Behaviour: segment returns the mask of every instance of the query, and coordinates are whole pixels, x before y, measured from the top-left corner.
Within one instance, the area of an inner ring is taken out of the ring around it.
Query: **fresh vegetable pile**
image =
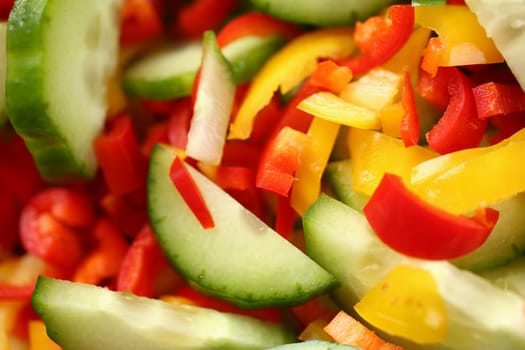
[[[524,5],[510,0],[423,1],[205,0],[184,1],[158,0],[20,0],[0,2],[0,274],[0,350],[206,349],[525,349],[525,166],[525,73],[521,64]]]

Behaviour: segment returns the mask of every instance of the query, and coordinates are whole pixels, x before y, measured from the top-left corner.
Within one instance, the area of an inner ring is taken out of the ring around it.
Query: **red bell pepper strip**
[[[256,176],[256,186],[283,196],[288,196],[289,191],[295,180],[293,175],[301,161],[301,154],[304,150],[310,141],[308,135],[288,127],[283,127],[281,131],[268,141],[263,150]]]
[[[105,215],[110,222],[127,237],[134,238],[147,220],[147,216],[146,205],[142,203],[137,203],[127,196],[117,196],[110,194],[106,194],[101,199],[99,204]]]
[[[121,44],[126,45],[141,43],[160,36],[164,30],[161,15],[160,2],[155,0],[125,0],[122,10],[122,14],[120,40]]]
[[[0,300],[17,300],[30,301],[35,286],[34,284],[20,285],[12,284],[4,282],[0,282]]]
[[[174,160],[170,168],[169,173],[170,178],[178,191],[195,216],[204,228],[212,228],[215,226],[213,218],[199,189],[193,180],[183,161],[177,156]]]
[[[518,112],[525,112],[525,93],[519,85],[510,85],[493,82],[489,82],[474,87],[473,92],[479,118],[484,119],[500,115],[505,115]]]
[[[298,215],[291,205],[290,200],[288,197],[279,196],[277,206],[275,221],[275,231],[287,240],[291,240],[293,231],[294,225],[298,217]]]
[[[290,40],[300,34],[303,30],[299,27],[293,24],[276,18],[260,12],[248,12],[243,14],[242,14],[228,22],[217,34],[217,41],[220,47],[224,47],[237,39],[248,36],[255,36],[264,37],[272,35],[279,35],[286,40]]]
[[[494,144],[498,143],[514,134],[525,127],[525,113],[514,113],[509,115],[495,116],[490,118],[489,123],[496,128],[498,134],[489,136],[488,140],[490,144]]]
[[[258,112],[255,118],[253,127],[252,132],[249,139],[249,142],[260,145],[267,141],[269,133],[276,124],[280,119],[283,113],[279,99],[277,95],[274,96],[267,105]]]
[[[105,181],[110,193],[117,195],[122,195],[136,190],[143,186],[145,182],[147,171],[147,161],[141,152],[131,119],[130,115],[124,114],[116,119],[112,125],[110,131],[99,136],[95,141],[95,153]]]
[[[348,66],[354,75],[359,75],[365,73],[371,69],[384,63],[398,51],[405,43],[413,32],[414,27],[415,15],[414,8],[409,5],[391,5],[388,10],[388,19],[382,16],[373,16],[369,18],[364,22],[357,22],[355,27],[354,38],[357,45],[361,50],[361,54],[339,62],[342,65]]]
[[[1,1],[0,2],[0,20],[5,21],[8,19],[9,15],[10,12],[14,4],[15,0],[3,0]]]
[[[260,146],[251,142],[242,140],[227,140],[224,147],[223,156],[221,162],[221,166],[244,166],[253,169],[257,168],[261,152]]]
[[[418,197],[407,188],[399,176],[386,173],[377,188],[364,208],[363,211],[369,223],[377,235],[386,245],[403,254],[413,257],[432,260],[457,258],[471,252],[481,245],[486,240],[497,221],[500,212],[490,208],[481,208],[476,216],[471,218],[448,213],[424,201]]]
[[[416,83],[416,92],[438,110],[445,111],[448,105],[450,98],[448,90],[449,80],[449,76],[446,74],[435,75],[433,76],[428,72],[420,68]]]
[[[219,165],[216,170],[216,174],[215,181],[217,185],[226,190],[232,189],[239,190],[246,190],[252,186],[255,182],[255,177],[254,170],[248,167],[242,166],[227,166]]]
[[[459,150],[479,146],[486,130],[487,122],[488,121],[478,118],[475,101],[471,84],[465,74],[460,71],[457,67],[440,67],[436,75],[435,79],[447,82],[447,90],[450,97],[448,104],[444,113],[438,122],[426,135],[427,142],[432,149],[442,154],[448,153]]]
[[[168,140],[170,144],[180,149],[185,150],[187,142],[187,137],[193,112],[193,110],[191,98],[183,98],[178,100],[176,104],[174,105],[170,114],[168,128]]]
[[[73,276],[73,281],[98,285],[106,281],[111,280],[116,277],[120,269],[123,260],[128,248],[128,244],[122,233],[112,224],[106,218],[100,218],[95,224],[92,235],[96,241],[94,249],[90,252],[77,268]]]
[[[157,143],[162,143],[167,144],[170,142],[169,137],[169,126],[168,121],[161,121],[163,122],[158,122],[154,124],[147,129],[145,137],[140,146],[142,152],[147,158],[150,155],[154,145]]]
[[[176,27],[182,36],[188,38],[198,38],[207,30],[214,30],[218,28],[236,8],[239,3],[239,0],[223,0],[219,1],[213,0],[195,0],[179,9],[176,20]]]
[[[118,275],[116,289],[120,291],[128,291],[137,295],[148,297],[154,297],[155,291],[156,280],[161,269],[167,265],[167,260],[158,243],[150,226],[146,223],[133,241],[124,258]]]
[[[94,220],[94,210],[90,198],[82,193],[63,188],[50,188],[39,193],[30,199],[22,210],[20,218],[20,233],[21,241],[26,251],[50,263],[65,269],[74,268],[80,261],[84,254],[85,241],[81,231],[87,230]]]
[[[404,86],[402,93],[402,105],[405,111],[405,114],[401,120],[400,133],[405,146],[408,147],[418,144],[420,133],[420,129],[419,118],[410,73],[406,71]]]

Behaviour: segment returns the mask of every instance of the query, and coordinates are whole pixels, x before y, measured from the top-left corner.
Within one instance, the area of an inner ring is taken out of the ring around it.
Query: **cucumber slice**
[[[353,177],[351,161],[350,159],[342,159],[344,160],[333,161],[328,164],[326,168],[325,175],[334,193],[339,200],[356,210],[362,212],[363,207],[365,206],[369,199],[367,195],[354,191],[353,186]]]
[[[6,73],[7,65],[6,50],[7,22],[0,22],[0,126],[4,125],[8,119],[7,115],[6,98],[5,92],[6,82]]]
[[[525,252],[525,193],[520,193],[494,206],[500,213],[499,219],[490,235],[483,245],[471,253],[460,258],[452,260],[454,264],[462,268],[477,271],[504,265]]]
[[[504,289],[512,291],[518,294],[525,299],[525,257],[523,255],[504,265],[479,271],[478,274],[487,279],[496,285]]]
[[[359,1],[337,0],[304,0],[300,1],[292,0],[250,0],[253,5],[262,11],[281,19],[292,22],[323,27],[330,26],[337,26],[350,25],[359,20],[363,20],[377,13],[384,7],[393,2],[392,0],[377,0]]]
[[[523,311],[524,300],[516,294],[497,287],[488,281],[473,273],[460,269],[445,261],[429,262],[408,258],[393,251],[380,242],[368,225],[364,216],[346,205],[326,195],[322,195],[319,200],[310,207],[303,217],[307,253],[315,260],[337,278],[341,285],[335,292],[335,298],[349,313],[357,302],[397,264],[408,264],[422,268],[431,273],[436,282],[447,309],[448,319],[448,329],[446,338],[442,343],[433,345],[431,349],[455,349],[459,350],[476,349],[525,349],[525,315]],[[425,347],[414,344],[406,347],[412,349],[424,349]]]
[[[97,166],[93,146],[94,139],[102,130],[106,113],[106,84],[117,66],[119,32],[120,24],[119,17],[122,0],[98,0],[82,1],[60,0],[42,0],[38,1],[17,1],[9,16],[7,34],[7,68],[6,99],[9,118],[16,131],[23,137],[43,177],[51,181],[57,181],[81,178],[91,178],[96,174]]]
[[[125,92],[132,97],[138,97],[159,100],[177,98],[190,95],[192,90],[192,86],[199,67],[201,62],[202,52],[202,45],[201,40],[181,43],[173,44],[165,44],[148,53],[131,64],[126,68],[123,76],[122,85]]]
[[[147,186],[149,216],[155,233],[173,265],[189,280],[193,282],[205,291],[217,297],[228,300],[239,306],[252,308],[269,306],[298,304],[335,286],[336,281],[332,275],[328,273],[303,253],[243,207],[219,187],[189,165],[188,168],[202,195],[214,219],[215,227],[211,229],[204,229],[195,217],[169,178],[169,170],[176,154],[176,150],[157,143],[152,152]]]
[[[296,339],[289,331],[278,324],[261,321],[250,317],[220,312],[210,309],[180,304],[169,304],[159,300],[136,296],[132,294],[112,291],[108,289],[92,285],[77,283],[42,276],[38,279],[32,299],[32,306],[45,323],[48,335],[65,350],[174,350],[253,349],[265,349],[294,341]]]
[[[523,20],[525,17],[525,5],[522,1],[510,0],[466,0],[465,3],[476,16],[479,22],[484,27],[488,37],[493,39],[495,45],[502,55],[523,89],[525,90],[525,65],[523,65],[523,57],[525,53],[525,48],[523,45],[525,38],[525,29]]]
[[[281,345],[269,350],[360,350],[352,346],[334,343],[332,342],[315,340],[308,341],[297,343]]]
[[[171,44],[165,44],[146,54],[128,66],[123,75],[122,85],[126,93],[131,97],[146,98],[156,100],[172,99],[190,95],[192,91],[193,82],[201,63],[203,46],[199,40],[185,43]],[[232,65],[236,84],[250,81],[265,61],[284,44],[284,40],[279,36],[258,37],[254,36],[248,36],[234,41],[222,49],[224,55]]]

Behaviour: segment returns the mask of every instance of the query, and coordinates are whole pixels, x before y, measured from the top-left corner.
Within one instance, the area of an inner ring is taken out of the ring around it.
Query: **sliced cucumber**
[[[500,213],[499,219],[490,235],[483,245],[471,253],[460,258],[452,260],[453,263],[462,268],[477,271],[494,267],[501,266],[514,259],[525,252],[525,193],[521,193],[494,206]]]
[[[232,302],[240,306],[253,308],[274,305],[291,305],[300,303],[335,286],[336,282],[334,278],[297,248],[279,235],[202,174],[188,165],[188,169],[201,192],[215,222],[215,228],[204,230],[167,175],[176,154],[175,150],[159,144],[152,151],[147,189],[149,214],[153,229],[172,263],[185,277],[209,293]]]
[[[82,1],[60,0],[42,0],[38,1],[17,1],[9,16],[7,34],[7,68],[6,99],[9,118],[15,129],[24,139],[42,175],[48,180],[59,181],[64,179],[93,177],[97,169],[93,146],[94,139],[102,129],[106,113],[106,85],[116,67],[120,24],[119,17],[122,0],[98,0]]]
[[[6,46],[7,26],[7,22],[0,22],[0,126],[4,125],[8,119],[7,115],[6,98],[5,90],[6,86],[6,71],[7,67],[6,56]]]
[[[127,67],[123,77],[122,84],[125,91],[129,96],[159,100],[172,99],[190,95],[194,80],[201,63],[202,53],[202,45],[201,40],[183,43],[162,45],[138,59]],[[247,36],[234,41],[223,48],[223,53],[232,65],[236,83],[245,83],[250,81],[265,61],[284,44],[284,40],[279,36],[258,37],[254,36]]]
[[[366,1],[344,0],[304,0],[300,1],[292,0],[250,0],[253,5],[262,11],[267,13],[275,17],[292,22],[323,27],[328,26],[335,26],[352,25],[355,21],[365,19],[372,15],[377,13],[384,7],[394,2],[390,0],[370,0]]]
[[[269,350],[360,350],[352,346],[334,343],[332,342],[316,340],[309,340],[311,341],[281,345],[276,347]]]
[[[523,255],[504,265],[479,271],[478,274],[487,279],[496,285],[504,289],[513,291],[514,292],[525,298],[525,257]]]
[[[202,52],[202,41],[192,41],[190,42],[165,44],[146,54],[128,66],[125,71],[123,76],[122,85],[124,90],[129,96],[154,99],[159,100],[176,98],[190,95],[192,90],[192,86],[199,67],[201,62]]]
[[[351,161],[350,159],[342,159],[344,160],[332,161],[327,165],[325,175],[334,193],[340,201],[361,212],[368,201],[369,197],[367,195],[354,191],[353,186],[353,177]]]
[[[407,258],[391,250],[380,242],[368,225],[364,216],[346,205],[324,194],[306,213],[303,218],[307,251],[310,256],[337,278],[342,286],[334,291],[336,299],[347,310],[352,310],[356,301],[360,299],[374,286],[395,266],[402,263],[420,267],[429,272],[435,280],[447,309],[448,319],[448,329],[446,338],[442,343],[431,346],[432,349],[448,349],[467,350],[496,348],[501,349],[525,349],[525,315],[523,311],[524,300],[516,294],[497,287],[488,281],[473,273],[460,269],[445,261],[431,262]],[[427,349],[415,344],[406,348],[415,349]]]
[[[523,65],[523,57],[525,53],[525,48],[523,44],[525,37],[525,26],[524,22],[525,14],[525,4],[523,1],[509,0],[466,0],[465,2],[472,12],[476,15],[479,22],[483,27],[489,37],[493,39],[495,45],[501,53],[523,89],[525,90],[525,65]]]
[[[233,104],[235,98],[236,88],[233,73],[233,68],[224,56],[216,41],[216,37],[213,31],[205,31],[203,42],[203,56],[200,73],[200,78],[197,90],[193,114],[188,134],[188,140],[185,154],[199,161],[218,166],[221,161]]]
[[[141,297],[128,293],[117,292],[93,285],[76,283],[42,276],[38,280],[32,299],[32,306],[45,323],[48,335],[65,350],[176,350],[265,349],[294,341],[295,337],[279,324],[266,322],[246,316],[219,312],[215,310],[180,304],[169,304],[159,300]]]

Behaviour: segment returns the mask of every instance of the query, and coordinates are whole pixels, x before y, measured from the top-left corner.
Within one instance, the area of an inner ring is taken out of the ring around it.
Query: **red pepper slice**
[[[525,111],[525,93],[518,84],[511,85],[492,82],[488,82],[474,87],[473,92],[479,118],[486,119],[495,116],[508,114]]]
[[[277,206],[275,221],[275,231],[287,240],[291,240],[294,226],[298,215],[291,205],[289,198],[281,196],[279,196]]]
[[[490,208],[481,208],[477,215],[471,218],[450,214],[424,201],[418,197],[407,188],[399,176],[387,173],[383,178],[363,210],[368,221],[380,239],[391,248],[403,254],[418,258],[434,260],[456,258],[471,252],[481,245],[486,240],[497,221],[500,212]]]
[[[405,146],[408,147],[418,144],[420,133],[419,117],[414,94],[410,73],[406,71],[404,86],[402,93],[402,105],[405,111],[405,115],[402,119],[400,129],[400,134]]]
[[[120,38],[121,44],[126,45],[134,44],[144,42],[160,36],[164,30],[161,15],[160,2],[156,0],[126,0],[122,9],[121,31]]]
[[[178,191],[186,203],[203,227],[204,228],[212,228],[215,226],[213,218],[200,191],[183,162],[179,157],[176,156],[170,168],[169,174],[170,178]]]
[[[450,97],[448,104],[444,113],[438,122],[426,135],[427,142],[432,149],[442,154],[460,150],[479,146],[486,129],[487,121],[479,118],[477,112],[476,105],[470,81],[457,67],[439,67],[435,80],[448,82],[447,86],[447,90]]]
[[[130,246],[122,262],[117,281],[117,290],[122,291],[128,291],[140,296],[153,297],[155,293],[156,279],[159,273],[167,264],[167,260],[158,243],[150,226],[146,224],[141,230]]]
[[[0,20],[5,21],[8,19],[10,12],[14,4],[15,0],[4,0],[0,1]]]
[[[314,85],[333,92],[336,93],[340,93],[347,85],[351,81],[353,77],[352,71],[346,66],[342,66],[331,60],[325,60],[318,63],[316,70],[312,74],[310,78],[310,83]]]
[[[255,36],[264,37],[272,35],[279,35],[288,41],[301,33],[302,29],[291,23],[283,21],[260,12],[247,12],[233,19],[222,28],[217,35],[217,41],[220,47],[224,47],[235,40],[247,36]]]
[[[131,119],[130,115],[124,114],[116,119],[112,125],[110,131],[99,136],[95,141],[95,152],[97,160],[102,171],[105,182],[108,187],[110,193],[117,195],[121,195],[129,193],[138,189],[144,185],[147,172],[147,161],[141,152]]]
[[[90,198],[82,193],[63,188],[51,188],[34,195],[22,210],[20,218],[20,235],[23,246],[30,253],[50,263],[65,269],[71,269],[80,261],[84,253],[84,243],[81,232],[90,226],[94,219],[94,210]]]
[[[198,38],[207,30],[214,30],[218,28],[236,8],[240,1],[238,0],[223,0],[219,1],[213,0],[195,0],[181,8],[177,14],[176,27],[183,36],[190,38]]]
[[[186,148],[187,140],[187,136],[189,129],[193,112],[193,107],[191,98],[187,97],[178,100],[174,105],[170,114],[168,128],[168,140],[170,144],[178,148],[183,150]]]
[[[72,279],[77,282],[86,283],[97,285],[116,277],[120,269],[124,257],[128,248],[128,244],[122,233],[112,224],[106,218],[100,218],[95,224],[92,235],[97,242],[94,248],[79,265],[74,274]]]
[[[22,285],[17,285],[4,282],[0,282],[0,300],[17,300],[30,301],[35,286],[34,284]]]
[[[373,16],[369,18],[364,22],[357,22],[355,27],[354,38],[357,45],[362,51],[360,55],[338,62],[342,65],[345,65],[349,67],[354,75],[360,75],[384,63],[398,51],[406,42],[412,33],[414,28],[415,15],[414,8],[409,5],[391,5],[388,10],[388,19],[382,16]]]

